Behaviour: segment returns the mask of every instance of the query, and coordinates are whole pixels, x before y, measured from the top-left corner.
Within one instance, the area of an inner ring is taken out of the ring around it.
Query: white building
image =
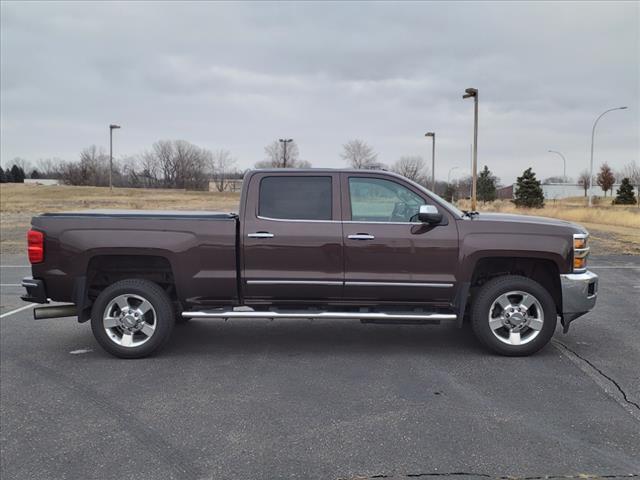
[[[31,185],[45,185],[47,186],[60,185],[60,181],[57,179],[24,179],[24,184]]]

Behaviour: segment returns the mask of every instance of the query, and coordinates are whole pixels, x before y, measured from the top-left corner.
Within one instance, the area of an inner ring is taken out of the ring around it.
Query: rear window
[[[273,176],[263,178],[260,185],[259,204],[259,216],[280,219],[327,220],[332,220],[332,177],[288,176]]]

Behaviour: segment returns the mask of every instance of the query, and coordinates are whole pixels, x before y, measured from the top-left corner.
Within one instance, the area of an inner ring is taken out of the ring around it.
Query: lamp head
[[[465,89],[465,95],[463,95],[463,99],[477,96],[478,90],[475,88],[469,88]]]
[[[435,132],[427,132],[426,134],[425,132],[425,137],[435,137]]]
[[[118,125],[114,124],[110,124],[109,127],[111,129],[119,129],[122,128]]]

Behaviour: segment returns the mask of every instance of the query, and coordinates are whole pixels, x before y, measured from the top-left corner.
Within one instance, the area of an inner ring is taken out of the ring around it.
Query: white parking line
[[[19,287],[22,285],[20,284],[0,284],[0,287]]]
[[[33,303],[30,303],[14,310],[4,313],[0,315],[0,319],[3,318],[7,317],[14,314],[32,307],[37,304]]]

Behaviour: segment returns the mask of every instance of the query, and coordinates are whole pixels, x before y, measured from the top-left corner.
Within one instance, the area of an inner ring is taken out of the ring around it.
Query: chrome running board
[[[186,318],[263,318],[271,319],[280,318],[331,319],[354,319],[370,323],[380,323],[388,321],[392,323],[439,323],[443,320],[454,320],[458,318],[455,314],[435,313],[395,312],[390,313],[384,312],[339,312],[317,311],[270,311],[240,310],[235,309],[233,310],[221,310],[187,311],[182,312],[182,316]]]

